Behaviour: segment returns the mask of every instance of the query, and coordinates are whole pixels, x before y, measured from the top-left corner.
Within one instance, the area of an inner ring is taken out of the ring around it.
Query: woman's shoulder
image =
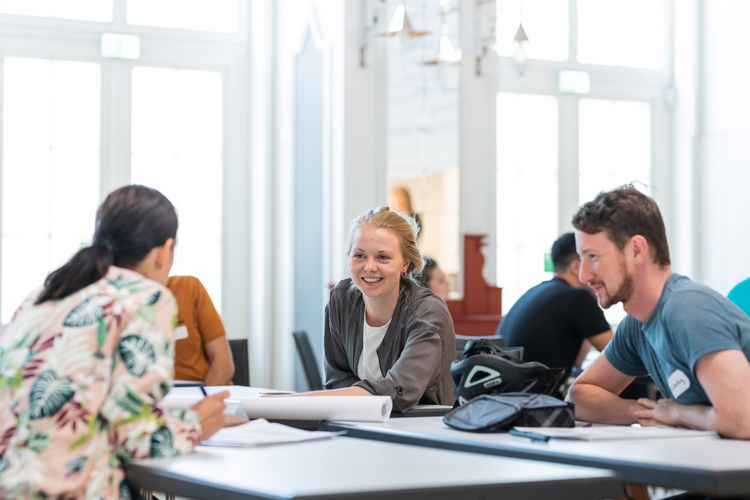
[[[114,266],[111,266],[104,277],[92,285],[88,295],[106,295],[139,309],[143,305],[153,305],[167,301],[176,307],[176,302],[173,294],[167,287],[134,271]],[[127,297],[130,300],[122,301],[122,297]]]
[[[339,301],[354,302],[361,298],[361,293],[353,283],[352,278],[345,278],[338,282],[330,291],[330,301],[333,302],[341,302]]]

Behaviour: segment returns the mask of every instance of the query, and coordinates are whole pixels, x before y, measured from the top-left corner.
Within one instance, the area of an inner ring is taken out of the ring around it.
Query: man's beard
[[[624,262],[621,266],[623,277],[621,284],[612,294],[607,293],[606,302],[604,297],[599,296],[599,303],[602,308],[607,309],[613,305],[620,302],[624,303],[631,298],[634,290],[634,284],[632,275],[628,273],[624,264]]]

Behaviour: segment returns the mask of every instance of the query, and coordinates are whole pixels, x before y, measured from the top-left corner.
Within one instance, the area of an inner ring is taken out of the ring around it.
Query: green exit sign
[[[544,255],[544,272],[553,272],[554,270],[553,262],[552,261],[550,252],[546,252]]]

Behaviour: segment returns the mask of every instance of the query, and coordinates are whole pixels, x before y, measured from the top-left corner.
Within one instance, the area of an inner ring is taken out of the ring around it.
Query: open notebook
[[[514,427],[516,430],[533,434],[537,434],[551,438],[560,439],[589,441],[610,440],[626,440],[649,439],[676,438],[718,436],[715,431],[707,431],[684,429],[665,426],[652,426],[646,427],[597,425],[589,427],[557,428],[553,427]]]
[[[343,434],[339,432],[307,431],[267,421],[264,419],[258,419],[238,426],[222,428],[210,438],[200,444],[207,446],[238,447],[250,447],[324,439]]]

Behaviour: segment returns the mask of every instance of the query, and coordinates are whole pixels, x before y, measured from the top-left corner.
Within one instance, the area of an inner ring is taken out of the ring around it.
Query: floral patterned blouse
[[[174,358],[175,300],[166,288],[132,271],[111,267],[104,278],[63,299],[32,305],[39,290],[26,298],[0,336],[0,498],[61,496],[80,498],[130,498],[121,462],[136,458],[169,456],[190,451],[199,440],[200,427],[197,413],[191,410],[171,413],[164,412],[158,404],[171,386]]]

